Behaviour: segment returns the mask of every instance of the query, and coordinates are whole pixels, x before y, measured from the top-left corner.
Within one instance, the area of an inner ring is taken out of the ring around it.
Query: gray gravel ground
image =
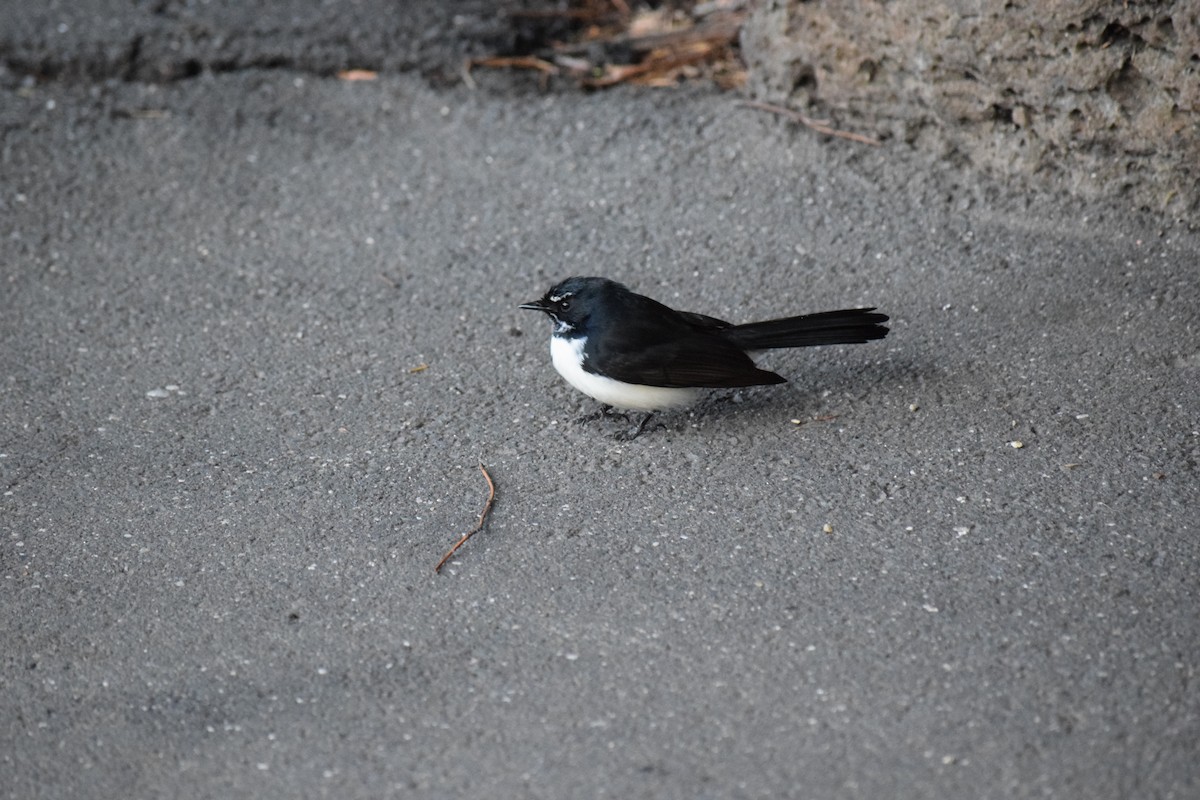
[[[481,73],[476,91],[399,71],[359,84],[287,67],[208,72],[170,83],[10,80],[0,103],[0,598],[0,792],[7,797],[1191,798],[1200,795],[1200,608],[1200,235],[1112,203],[1020,194],[906,149],[821,140],[709,90],[537,93],[523,77]],[[545,320],[516,308],[563,275],[610,275],[671,304],[739,321],[869,303],[893,315],[892,336],[873,345],[773,353],[767,363],[792,383],[713,396],[630,444],[613,439],[622,422],[575,423],[595,407],[552,373]],[[481,459],[499,486],[489,522],[439,577],[432,566],[477,516],[486,495]]]

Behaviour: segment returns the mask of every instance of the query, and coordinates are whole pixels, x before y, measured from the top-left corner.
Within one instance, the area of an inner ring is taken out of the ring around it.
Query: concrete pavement
[[[4,91],[0,199],[0,593],[3,597],[0,786],[5,797],[683,797],[1193,797],[1197,791],[1200,521],[1200,242],[1196,234],[1121,205],[1017,194],[920,152],[819,139],[708,90],[537,93],[519,76],[482,72],[475,91],[401,71],[353,84],[297,68],[244,68],[168,82],[11,79]],[[515,308],[567,274],[605,274],[674,305],[739,321],[869,303],[893,316],[893,334],[879,344],[773,353],[768,364],[791,383],[712,397],[632,443],[614,441],[615,423],[574,421],[594,408],[551,371],[545,321]],[[489,522],[439,577],[432,566],[477,516],[486,495],[479,460],[499,487]]]

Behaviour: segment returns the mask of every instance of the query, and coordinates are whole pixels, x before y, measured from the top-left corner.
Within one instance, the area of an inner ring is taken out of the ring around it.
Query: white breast
[[[689,405],[697,394],[695,389],[647,386],[626,383],[585,371],[582,367],[586,337],[568,339],[552,335],[550,347],[554,367],[572,386],[601,402],[618,408],[646,412]]]

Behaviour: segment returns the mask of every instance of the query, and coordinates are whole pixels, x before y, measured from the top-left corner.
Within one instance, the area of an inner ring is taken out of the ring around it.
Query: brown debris
[[[542,73],[541,80],[542,89],[546,88],[550,76],[558,74],[560,70],[555,64],[535,56],[494,56],[475,59],[471,59],[466,62],[462,72],[463,79],[469,88],[474,89],[475,83],[470,71],[476,66],[495,68],[537,69]]]
[[[518,68],[539,70],[548,74],[556,74],[560,71],[556,65],[535,56],[496,56],[469,60],[468,64],[470,68],[477,66],[497,68]]]
[[[373,81],[378,78],[378,74],[375,70],[359,69],[348,69],[337,72],[337,78],[341,80],[352,82]]]
[[[745,3],[736,0],[683,4],[679,8],[633,9],[623,0],[577,0],[569,10],[519,13],[513,16],[542,18],[556,16],[581,25],[575,41],[553,44],[530,55],[496,56],[468,61],[463,78],[471,86],[470,70],[474,66],[541,70],[544,84],[551,75],[567,74],[585,88],[605,88],[623,83],[656,86],[673,86],[685,80],[709,78],[723,88],[734,88],[745,82],[745,70],[737,54],[738,34],[748,12]]]

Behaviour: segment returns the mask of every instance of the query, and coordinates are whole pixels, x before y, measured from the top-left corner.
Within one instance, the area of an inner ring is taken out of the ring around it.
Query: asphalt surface
[[[563,797],[662,798],[1184,798],[1200,796],[1200,582],[1200,235],[1122,205],[1025,194],[896,143],[877,148],[817,137],[708,89],[540,92],[527,76],[479,72],[476,89],[401,64],[370,82],[346,82],[299,62],[230,64],[161,83],[109,72],[91,81],[77,59],[108,51],[91,40],[57,49],[57,77],[28,81],[16,66],[56,30],[53,5],[22,40],[11,33],[0,114],[0,791],[6,798]],[[711,396],[632,442],[617,441],[621,420],[576,421],[596,408],[551,371],[546,320],[515,308],[567,274],[606,274],[673,305],[739,321],[866,304],[892,315],[892,335],[869,345],[773,353],[765,363],[791,383]],[[487,494],[480,461],[498,486],[488,523],[437,576],[433,565],[476,520]]]

